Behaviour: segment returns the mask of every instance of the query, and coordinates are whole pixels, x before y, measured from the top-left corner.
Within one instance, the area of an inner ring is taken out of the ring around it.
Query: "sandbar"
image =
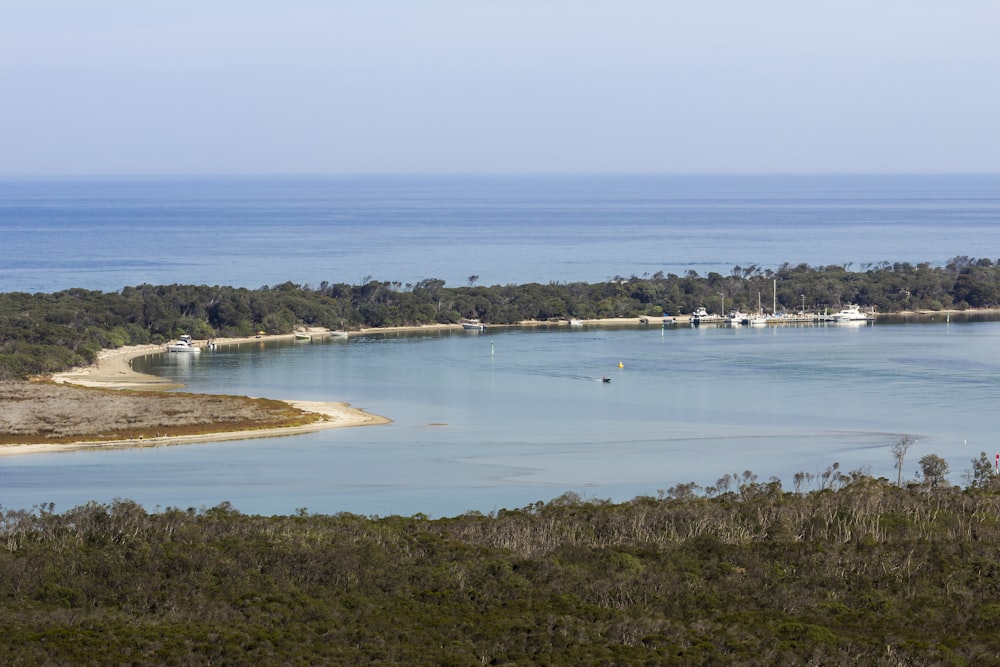
[[[0,456],[21,455],[37,453],[51,453],[92,449],[113,449],[177,445],[297,435],[329,429],[391,423],[390,419],[352,408],[348,403],[334,402],[300,401],[284,401],[306,412],[314,412],[324,416],[323,420],[300,426],[209,433],[200,435],[166,436],[121,440],[87,441],[68,443],[45,443],[0,445]]]
[[[352,407],[346,402],[307,401],[291,399],[277,399],[305,412],[322,415],[320,420],[299,426],[205,433],[200,435],[163,436],[140,439],[24,444],[0,446],[0,456],[69,451],[85,449],[103,449],[145,447],[214,442],[295,435],[329,429],[392,423],[390,419]],[[135,371],[130,363],[136,358],[165,351],[164,345],[139,345],[101,350],[95,364],[55,374],[50,379],[56,383],[106,389],[157,391],[184,387],[164,378]],[[260,342],[257,337],[213,339],[216,346]],[[263,340],[293,339],[294,334],[267,336]],[[323,330],[312,333],[318,336],[328,332]],[[205,346],[208,341],[195,341],[200,345]]]

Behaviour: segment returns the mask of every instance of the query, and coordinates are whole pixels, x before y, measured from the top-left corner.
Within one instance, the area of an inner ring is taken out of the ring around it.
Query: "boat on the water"
[[[301,332],[297,332],[294,336],[295,340],[304,341],[311,341],[312,337],[309,333]]]
[[[464,319],[462,322],[462,326],[464,330],[471,331],[484,331],[486,326],[477,319]]]
[[[747,316],[738,309],[734,308],[729,313],[727,316],[727,321],[730,326],[739,326],[743,324],[743,321]]]
[[[866,313],[861,311],[859,305],[852,304],[843,309],[826,317],[826,321],[838,323],[849,322],[863,322],[875,319],[871,312]]]
[[[757,313],[745,314],[742,320],[742,324],[750,326],[756,326],[767,325],[768,319],[762,307],[760,293],[758,293],[758,308]]]
[[[692,324],[696,325],[706,323],[720,323],[726,319],[718,314],[709,314],[704,307],[698,307],[692,314],[690,320]]]
[[[573,318],[569,319],[569,325],[572,327],[582,327],[583,325],[583,321],[577,318]]]
[[[175,342],[167,345],[165,349],[169,352],[180,353],[198,353],[202,350],[192,344],[192,340],[190,335],[183,335]]]

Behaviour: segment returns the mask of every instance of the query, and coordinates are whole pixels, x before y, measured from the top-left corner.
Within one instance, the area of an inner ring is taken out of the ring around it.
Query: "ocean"
[[[52,502],[61,511],[86,502],[130,498],[150,508],[209,507],[227,501],[245,513],[340,512],[443,516],[524,506],[572,491],[582,497],[623,501],[690,482],[709,487],[726,474],[779,478],[788,489],[796,472],[818,475],[831,466],[896,479],[890,447],[903,436],[914,440],[902,474],[914,478],[920,457],[933,452],[947,460],[956,484],[981,450],[993,456],[1000,363],[1000,322],[938,319],[922,323],[882,320],[873,325],[744,328],[632,326],[539,327],[367,336],[344,341],[300,343],[266,341],[188,357],[153,355],[137,366],[184,382],[190,390],[295,399],[344,401],[394,420],[390,425],[336,430],[292,437],[194,445],[0,458],[0,507],[13,508]],[[862,266],[883,261],[940,264],[957,255],[979,256],[1000,247],[999,177],[614,177],[247,179],[7,182],[0,184],[0,225],[10,242],[0,246],[2,290],[48,292],[75,286],[108,291],[143,283],[263,284],[419,280],[433,276],[456,286],[477,275],[479,284],[589,281],[652,273],[729,272],[735,265],[777,268],[782,262]]]
[[[149,179],[0,181],[0,291],[48,292],[77,287],[111,292],[139,284],[208,284],[254,288],[288,282],[316,286],[323,282],[359,284],[371,279],[410,284],[426,279],[443,279],[447,286],[539,283],[605,280],[668,273],[729,274],[735,266],[777,269],[781,264],[843,265],[858,271],[883,261],[943,265],[952,257],[1000,250],[1000,176],[626,176],[386,177]]]

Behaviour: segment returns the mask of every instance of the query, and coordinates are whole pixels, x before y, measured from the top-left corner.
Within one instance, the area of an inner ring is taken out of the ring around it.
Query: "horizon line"
[[[1000,176],[1000,171],[762,171],[758,172],[694,171],[687,172],[673,171],[656,172],[596,171],[547,171],[529,172],[507,171],[359,172],[172,172],[117,173],[113,172],[89,173],[0,173],[0,180],[15,181],[36,180],[173,179],[259,179],[263,178],[284,179],[371,178],[562,178],[570,177],[577,178],[595,177],[608,178],[688,178],[721,177],[733,178],[790,177],[987,177]]]

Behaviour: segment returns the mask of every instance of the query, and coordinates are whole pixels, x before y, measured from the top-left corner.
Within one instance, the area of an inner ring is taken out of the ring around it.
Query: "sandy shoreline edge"
[[[136,372],[132,366],[132,361],[140,357],[165,352],[165,346],[160,344],[148,344],[100,350],[96,364],[75,368],[51,375],[52,382],[98,388],[143,390],[164,390],[184,387],[157,376]],[[364,335],[400,333],[405,332],[428,332],[446,330],[461,330],[463,326],[456,324],[433,324],[395,327],[367,328],[348,333],[349,338]],[[230,338],[216,338],[211,341],[217,346],[239,345],[294,340],[296,333]],[[640,318],[587,319],[586,324],[609,325],[634,325],[640,323]],[[304,331],[314,338],[333,337],[335,333],[323,328],[313,328]],[[556,324],[552,322],[522,322],[514,325],[490,325],[497,328],[513,326],[542,326]],[[196,346],[205,347],[209,341],[193,341]]]
[[[164,352],[165,345],[151,344],[101,350],[95,364],[54,374],[51,378],[54,382],[101,388],[142,390],[160,390],[178,388],[183,386],[152,375],[140,373],[134,370],[131,364],[134,359],[144,356]],[[670,316],[656,315],[640,317],[612,318],[583,320],[583,324],[604,326],[650,324],[660,323],[664,317],[675,323],[682,324],[690,321],[690,315],[679,314]],[[430,324],[398,327],[366,328],[346,333],[350,337],[365,335],[410,332],[426,332],[461,329],[460,324]],[[296,333],[274,335],[213,339],[213,343],[218,346],[250,344],[276,340],[294,340]],[[524,326],[536,326],[567,325],[567,320],[561,322],[545,321],[525,321],[510,325],[488,325],[497,328]],[[318,338],[334,336],[335,332],[319,327],[305,330],[311,337]],[[945,315],[963,311],[905,311],[896,315]],[[992,309],[982,309],[974,312],[1000,312]],[[203,347],[208,341],[195,341]]]
[[[180,436],[164,436],[141,439],[90,441],[81,441],[70,443],[36,443],[0,446],[0,456],[63,452],[90,449],[104,449],[150,447],[286,436],[314,432],[328,429],[385,424],[391,423],[391,419],[352,407],[346,402],[306,401],[294,399],[278,399],[302,411],[322,415],[322,420],[299,426],[232,431]],[[155,391],[180,388],[184,386],[159,377],[135,371],[132,366],[133,359],[164,352],[165,345],[151,344],[101,350],[95,364],[55,374],[50,378],[54,383],[94,388]],[[212,339],[217,346],[249,344],[264,341],[293,340],[295,334],[262,337],[228,338]],[[332,335],[326,329],[309,331],[313,337]],[[208,341],[195,341],[200,346],[206,345]]]
[[[355,408],[346,402],[325,402],[275,398],[301,410],[322,415],[321,420],[303,426],[206,433],[199,435],[151,437],[141,440],[83,441],[63,444],[51,443],[35,443],[0,446],[0,456],[58,452],[88,449],[102,449],[148,447],[284,436],[314,432],[327,429],[386,424],[391,423],[391,419]],[[50,378],[54,383],[93,388],[156,391],[182,388],[183,386],[160,377],[135,371],[131,362],[140,357],[165,352],[165,344],[147,344],[100,350],[95,364],[54,374]],[[415,326],[368,328],[350,332],[348,336],[406,332],[424,332],[463,329],[459,324],[434,324]],[[211,341],[216,347],[294,340],[297,333],[242,337],[216,338]],[[314,338],[334,337],[336,333],[324,328],[317,327],[298,332],[308,334]],[[636,323],[638,318],[631,318],[626,322],[609,319],[608,323]],[[194,341],[195,346],[206,347],[209,341]]]
[[[329,402],[278,399],[301,410],[322,415],[322,420],[303,426],[210,433],[199,435],[153,437],[142,440],[84,441],[65,444],[43,443],[0,446],[0,456],[93,449],[148,447],[284,436],[330,429],[391,423],[391,419],[351,407],[348,402]],[[134,371],[132,360],[145,356],[164,352],[165,345],[149,344],[101,350],[95,364],[54,374],[50,379],[56,383],[95,388],[157,391],[184,387],[160,377]],[[433,324],[399,327],[367,328],[351,332],[347,336],[462,329],[459,324]],[[297,334],[288,334],[212,339],[215,346],[238,345],[293,340]],[[607,326],[655,323],[661,321],[662,315],[655,316],[584,320],[585,324]],[[491,325],[501,329],[510,326],[540,326],[568,324],[565,320],[560,322],[527,321],[509,325]],[[305,331],[316,339],[336,335],[325,328],[312,328]],[[908,311],[902,315],[939,315],[958,311]],[[689,315],[668,316],[673,322],[686,323]],[[196,345],[205,346],[208,341],[195,341]]]

